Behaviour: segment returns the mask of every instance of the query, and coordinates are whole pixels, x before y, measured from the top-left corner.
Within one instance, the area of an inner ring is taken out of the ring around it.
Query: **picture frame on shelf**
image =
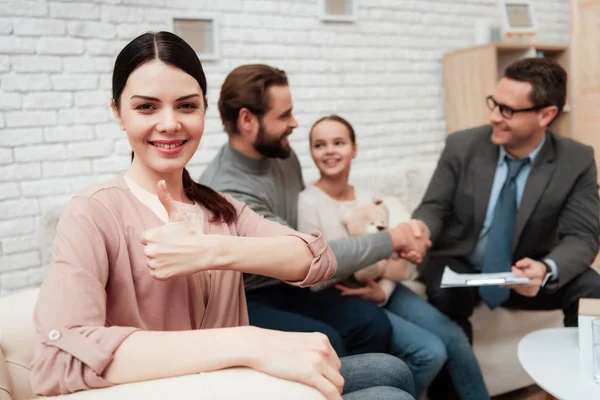
[[[538,29],[534,6],[530,1],[500,0],[499,3],[502,25],[503,35],[508,38],[515,36],[535,36]]]

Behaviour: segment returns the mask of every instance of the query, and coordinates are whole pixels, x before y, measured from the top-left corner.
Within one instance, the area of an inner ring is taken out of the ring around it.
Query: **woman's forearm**
[[[267,276],[287,281],[301,281],[306,277],[314,257],[307,245],[302,239],[294,236],[260,237],[250,237],[222,236],[222,255],[219,259],[217,268]]]
[[[245,338],[256,328],[249,327],[228,328],[201,330],[164,332],[150,331],[139,331],[133,333],[125,339],[114,354],[113,360],[105,370],[103,376],[109,383],[118,384],[156,379],[212,371],[238,366],[250,366],[253,361],[252,349],[248,349]]]

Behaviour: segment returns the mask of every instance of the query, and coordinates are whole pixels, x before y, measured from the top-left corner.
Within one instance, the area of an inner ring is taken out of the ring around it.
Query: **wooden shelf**
[[[600,123],[600,77],[598,70],[600,57],[598,50],[600,43],[600,2],[596,0],[571,0],[571,40],[573,95],[574,105],[572,112],[574,124],[575,139],[594,148],[597,169],[600,170],[600,135],[598,135],[598,127]],[[600,253],[593,265],[600,271]]]
[[[568,50],[568,46],[564,45],[542,44],[531,44],[509,43],[499,43],[493,45],[500,51],[525,50],[533,48],[545,52],[562,52]]]
[[[544,44],[508,43],[510,42],[492,42],[467,48],[456,49],[456,50],[446,53],[446,55],[452,55],[464,52],[469,52],[480,49],[489,48],[495,49],[499,52],[514,51],[534,49],[546,52],[560,52],[567,51],[570,47],[566,45]]]

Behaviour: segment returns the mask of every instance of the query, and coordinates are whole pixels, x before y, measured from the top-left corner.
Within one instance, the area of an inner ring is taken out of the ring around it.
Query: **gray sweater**
[[[254,211],[266,218],[297,229],[297,207],[299,195],[304,188],[304,184],[300,164],[294,152],[286,159],[255,159],[242,154],[227,143],[221,149],[200,177],[200,183],[210,187],[219,192],[230,194],[236,199],[243,202]],[[334,277],[347,276],[392,254],[393,248],[391,237],[387,231],[383,231],[358,238],[347,238],[331,241],[329,244],[338,262],[338,269]],[[269,277],[245,274],[244,279],[246,291],[279,283],[282,281]]]

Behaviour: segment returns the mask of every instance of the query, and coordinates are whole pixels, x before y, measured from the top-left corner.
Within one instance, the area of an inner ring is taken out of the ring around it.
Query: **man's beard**
[[[282,140],[290,134],[291,134],[291,130],[287,131],[282,135],[277,138],[269,138],[262,121],[259,121],[259,130],[257,134],[257,138],[254,144],[254,149],[266,158],[276,158],[285,159],[289,157],[291,153],[291,149],[289,145],[285,147],[282,143]]]

